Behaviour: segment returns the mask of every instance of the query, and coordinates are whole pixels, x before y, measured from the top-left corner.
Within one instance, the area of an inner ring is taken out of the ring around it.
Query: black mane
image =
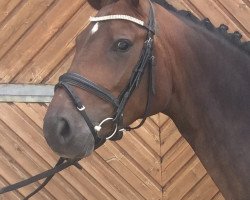
[[[204,27],[208,30],[218,35],[222,36],[228,41],[236,46],[240,49],[242,50],[249,55],[250,55],[250,41],[245,42],[241,41],[242,35],[240,32],[236,31],[233,33],[227,32],[228,30],[228,26],[224,24],[222,24],[218,27],[216,28],[211,22],[208,18],[206,18],[202,20],[199,19],[193,14],[189,11],[183,10],[178,10],[174,7],[168,3],[164,0],[154,0],[152,1],[160,5],[169,11],[170,11],[178,15],[190,20],[195,23],[198,24],[199,24]]]

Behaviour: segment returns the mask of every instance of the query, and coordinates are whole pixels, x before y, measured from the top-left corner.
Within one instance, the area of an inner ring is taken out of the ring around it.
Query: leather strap
[[[42,179],[47,178],[44,182],[43,185],[45,186],[47,183],[54,175],[55,174],[63,170],[68,167],[73,165],[77,167],[78,168],[80,168],[80,166],[78,163],[78,162],[80,159],[67,160],[67,159],[61,157],[56,164],[55,167],[49,170],[43,172],[39,174],[27,179],[0,189],[0,194],[15,190],[28,185]],[[39,186],[35,191],[31,193],[28,197],[30,197],[32,196],[39,191],[43,188],[43,186]],[[27,196],[26,199],[28,199]],[[37,192],[35,192],[36,190]]]
[[[76,73],[74,73],[68,72],[70,73],[66,73],[59,78],[59,84],[62,83],[66,83],[70,85],[76,86],[80,88],[88,91],[92,93],[102,99],[109,102],[114,106],[118,106],[118,99],[113,96],[109,91],[101,86],[100,86],[85,78]]]

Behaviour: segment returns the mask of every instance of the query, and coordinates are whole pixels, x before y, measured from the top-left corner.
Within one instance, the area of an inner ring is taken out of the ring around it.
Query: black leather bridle
[[[154,85],[153,70],[154,66],[153,45],[155,30],[155,22],[154,11],[152,5],[150,5],[149,17],[149,21],[148,25],[143,27],[147,29],[147,37],[144,44],[139,60],[135,66],[131,76],[127,84],[118,97],[114,97],[108,90],[97,84],[76,73],[66,73],[59,78],[59,82],[56,86],[56,89],[60,87],[64,89],[72,100],[72,101],[79,112],[80,112],[89,128],[95,140],[95,147],[97,148],[103,144],[107,139],[113,140],[117,140],[121,139],[123,131],[127,131],[138,128],[143,124],[148,114],[150,106],[152,96],[155,92]],[[130,127],[124,127],[123,122],[123,115],[124,109],[135,88],[138,86],[146,69],[148,67],[148,93],[147,102],[143,116],[142,122],[137,126],[132,128]],[[105,119],[97,125],[95,125],[88,116],[85,110],[85,106],[75,92],[72,86],[74,86],[87,91],[91,93],[109,103],[112,104],[115,109],[115,113],[113,117],[110,117]],[[107,122],[111,120],[114,125],[115,129],[111,135],[105,138],[98,136],[98,133],[101,129],[103,124]]]
[[[153,55],[153,46],[155,30],[155,16],[151,1],[149,0],[150,5],[149,14],[149,20],[147,25],[142,25],[147,31],[147,36],[139,59],[127,84],[118,97],[115,97],[106,89],[75,73],[66,73],[59,78],[59,82],[54,89],[62,88],[66,91],[77,109],[83,117],[91,132],[95,140],[95,149],[96,149],[105,143],[106,139],[116,140],[121,139],[123,131],[139,128],[145,121],[150,111],[152,97],[155,93],[154,80],[154,62],[155,58]],[[147,101],[141,123],[137,126],[132,128],[130,127],[124,127],[123,122],[123,113],[126,105],[133,92],[139,84],[147,67],[148,75],[148,90]],[[98,97],[112,104],[115,108],[115,116],[105,119],[98,125],[96,127],[86,113],[84,105],[80,99],[76,94],[72,86],[77,87],[92,93]],[[61,157],[58,161],[55,167],[42,173],[20,182],[0,189],[0,194],[15,190],[30,184],[44,178],[46,178],[44,182],[33,192],[23,199],[27,200],[43,188],[51,179],[54,175],[68,167],[73,165],[80,169],[83,169],[78,163],[79,159],[67,159]],[[110,120],[114,123],[115,129],[109,137],[105,138],[98,136],[98,133],[101,129],[103,124]]]

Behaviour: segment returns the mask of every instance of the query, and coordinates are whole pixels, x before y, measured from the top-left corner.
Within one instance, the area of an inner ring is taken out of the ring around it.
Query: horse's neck
[[[175,110],[182,109],[181,115],[185,112],[192,127],[201,128],[208,130],[212,128],[223,128],[227,132],[235,128],[236,124],[239,129],[245,125],[249,126],[250,118],[250,56],[233,47],[225,42],[221,42],[222,38],[214,37],[209,33],[205,34],[196,30],[185,35],[186,42],[174,48],[180,48],[175,52],[179,52],[175,56],[175,61],[176,65],[172,68],[174,93],[172,100],[172,106]]]
[[[215,37],[210,33],[203,31],[198,27],[186,28],[186,32],[175,32],[179,40],[172,40],[172,49],[174,57],[172,63],[176,63],[172,66],[173,88],[173,96],[165,113],[171,116],[182,134],[187,140],[193,148],[214,180],[228,199],[250,199],[250,176],[249,172],[250,166],[250,103],[250,57],[237,49]]]

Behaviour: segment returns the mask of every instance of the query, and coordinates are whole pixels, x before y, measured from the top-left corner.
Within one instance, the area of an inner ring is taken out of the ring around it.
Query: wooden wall
[[[174,124],[167,116],[157,115],[148,119],[143,127],[126,135],[120,142],[108,142],[89,157],[80,162],[84,169],[80,171],[73,167],[62,172],[53,179],[44,190],[35,196],[33,200],[86,200],[141,200],[145,199],[156,200],[220,200],[224,199],[190,147],[178,132]],[[59,75],[67,70],[74,54],[75,38],[87,25],[89,16],[95,13],[88,5],[85,0],[0,0],[0,83],[56,83]],[[18,103],[14,104],[0,103],[0,187],[27,178],[53,166],[58,157],[48,147],[43,137],[42,130],[43,117],[46,111],[47,106],[43,104],[30,104]],[[178,8],[184,8],[190,10],[201,18],[209,17],[214,24],[218,26],[222,22],[230,26],[231,30],[241,30],[245,40],[250,38],[250,0],[168,0]],[[35,184],[1,196],[1,200],[12,200],[21,199],[35,188],[39,184]]]

